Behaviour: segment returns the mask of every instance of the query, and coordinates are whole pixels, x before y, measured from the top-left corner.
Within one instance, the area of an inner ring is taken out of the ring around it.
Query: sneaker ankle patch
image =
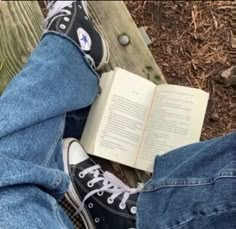
[[[92,42],[90,37],[88,33],[82,28],[78,28],[77,31],[78,40],[81,48],[84,51],[90,51],[91,49]]]

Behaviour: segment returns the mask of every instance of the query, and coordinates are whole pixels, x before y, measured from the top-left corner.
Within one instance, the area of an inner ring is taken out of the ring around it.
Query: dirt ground
[[[220,77],[221,73],[231,65],[229,52],[231,45],[231,30],[230,21],[231,17],[230,2],[226,1],[130,1],[126,1],[127,6],[138,27],[143,26],[147,27],[147,32],[153,43],[149,47],[157,63],[162,70],[168,83],[200,88],[210,93],[210,98],[201,139],[203,140],[208,139],[226,134],[231,131],[231,101],[233,89],[225,84]]]

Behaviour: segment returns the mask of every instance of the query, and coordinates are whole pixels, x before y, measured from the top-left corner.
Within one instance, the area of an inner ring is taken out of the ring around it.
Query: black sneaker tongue
[[[91,167],[97,164],[92,160],[90,159],[87,159],[77,164],[76,167],[78,170],[82,171]]]

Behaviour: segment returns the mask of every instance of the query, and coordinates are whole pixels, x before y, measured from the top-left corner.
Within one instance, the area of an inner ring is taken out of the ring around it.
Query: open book
[[[82,145],[88,153],[100,157],[107,159],[139,169],[151,172],[153,168],[154,159],[156,155],[161,155],[171,150],[181,146],[199,141],[200,136],[209,96],[207,92],[197,89],[180,86],[164,84],[158,86],[148,80],[119,68],[114,69],[116,70],[102,74],[101,83],[102,93],[96,100],[92,106],[88,118],[81,140]]]

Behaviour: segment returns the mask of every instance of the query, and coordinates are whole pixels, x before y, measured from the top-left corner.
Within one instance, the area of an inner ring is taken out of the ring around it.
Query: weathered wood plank
[[[152,55],[146,45],[136,25],[130,15],[123,1],[89,1],[90,8],[89,13],[99,31],[103,33],[109,45],[111,54],[111,58],[107,70],[113,69],[115,67],[120,67],[144,77],[149,79],[154,82],[158,84],[165,81],[164,77],[160,69],[156,63]],[[127,34],[130,39],[130,44],[126,46],[122,46],[117,39],[123,34]]]
[[[26,62],[28,57],[38,42],[42,32],[42,27],[43,15],[37,1],[0,1],[0,67],[0,95],[6,86],[12,78],[19,72],[22,67]]]

